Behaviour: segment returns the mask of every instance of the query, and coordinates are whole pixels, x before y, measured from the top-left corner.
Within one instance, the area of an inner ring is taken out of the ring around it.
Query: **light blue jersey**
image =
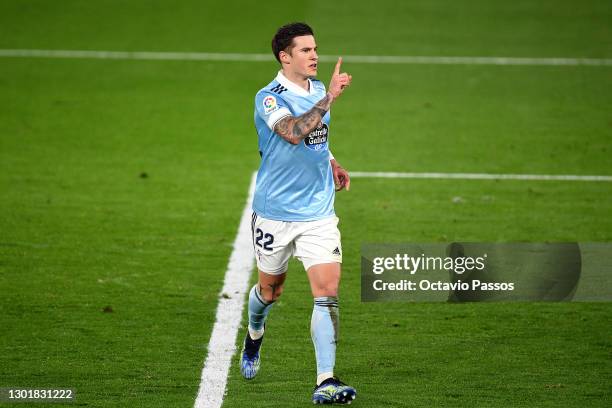
[[[280,71],[274,80],[258,92],[255,98],[255,124],[258,135],[258,144],[261,157],[261,164],[258,172],[253,206],[253,210],[264,218],[283,221],[309,221],[321,219],[334,215],[334,203],[335,191],[328,144],[330,113],[324,116],[320,125],[301,142],[294,146],[272,131],[279,120],[289,115],[298,117],[309,110],[326,95],[325,85],[316,79],[309,80],[309,92],[288,80]]]

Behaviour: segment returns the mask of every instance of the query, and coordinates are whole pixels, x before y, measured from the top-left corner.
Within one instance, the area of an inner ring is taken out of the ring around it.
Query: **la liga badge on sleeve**
[[[264,112],[265,114],[269,114],[275,111],[279,108],[277,104],[276,98],[274,96],[268,95],[270,96],[266,96],[263,100]]]

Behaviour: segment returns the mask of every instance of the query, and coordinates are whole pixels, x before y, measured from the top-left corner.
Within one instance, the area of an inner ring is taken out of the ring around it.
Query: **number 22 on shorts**
[[[268,233],[264,233],[259,227],[255,231],[255,245],[268,251],[272,251],[274,249],[273,248],[269,246],[274,242],[274,237],[273,235]]]

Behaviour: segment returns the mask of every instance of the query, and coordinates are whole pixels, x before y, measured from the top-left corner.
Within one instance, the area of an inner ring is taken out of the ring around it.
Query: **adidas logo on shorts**
[[[334,255],[340,256],[341,254],[341,253],[338,247],[336,247],[332,252],[333,256]]]

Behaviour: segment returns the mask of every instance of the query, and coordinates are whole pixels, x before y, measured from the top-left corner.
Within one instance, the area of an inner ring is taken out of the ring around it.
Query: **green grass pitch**
[[[69,387],[77,390],[76,407],[192,407],[226,268],[251,175],[259,163],[252,117],[254,93],[270,81],[277,69],[276,63],[0,58],[0,387]],[[359,250],[365,242],[526,241],[612,242],[612,182],[407,180],[353,179],[351,191],[336,198],[344,249],[338,375],[358,389],[358,407],[533,407],[608,406],[612,395],[611,303],[380,304],[360,303]],[[64,1],[60,2],[7,0],[0,3],[0,49],[45,49],[267,53],[272,32],[283,23],[303,19],[314,27],[322,55],[405,55],[612,58],[612,5],[601,1],[409,1],[311,2],[299,5],[268,2]],[[348,170],[612,175],[612,67],[572,66],[373,65],[345,63],[343,69],[353,74],[353,85],[334,107],[330,142],[335,156]],[[302,265],[292,261],[284,295],[270,314],[260,375],[249,383],[240,378],[236,357],[230,371],[224,407],[299,407],[309,405],[316,367],[308,329],[312,302]],[[327,83],[333,65],[322,63],[319,78]]]

